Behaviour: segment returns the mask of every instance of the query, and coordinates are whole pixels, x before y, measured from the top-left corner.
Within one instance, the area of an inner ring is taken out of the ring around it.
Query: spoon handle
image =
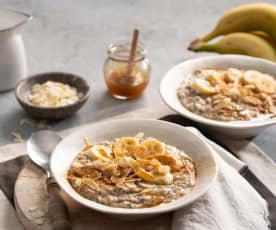
[[[48,193],[49,194],[48,213],[49,217],[52,227],[53,230],[71,230],[72,228],[69,217],[68,209],[64,201],[60,196],[59,194],[60,190],[60,188],[56,181],[52,177],[48,177],[46,181]]]

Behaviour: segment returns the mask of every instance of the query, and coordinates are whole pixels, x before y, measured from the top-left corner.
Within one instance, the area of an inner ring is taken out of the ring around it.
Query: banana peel
[[[209,52],[215,52],[223,54],[230,54],[228,53],[236,54],[240,54],[252,56],[267,59],[271,61],[276,62],[276,52],[275,45],[273,40],[267,33],[256,31],[248,33],[241,32],[231,33],[226,35],[217,41],[213,42],[203,42],[202,40],[198,39],[194,41],[189,45],[188,49],[194,51],[198,52],[202,51]]]

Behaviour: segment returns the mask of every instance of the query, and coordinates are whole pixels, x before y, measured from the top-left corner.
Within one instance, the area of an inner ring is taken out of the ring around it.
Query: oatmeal
[[[265,119],[275,118],[276,114],[276,81],[272,76],[253,70],[241,70],[233,68],[229,68],[225,70],[215,69],[202,69],[196,70],[188,80],[189,81],[182,82],[177,90],[178,97],[183,106],[192,112],[210,119],[216,120],[227,121],[262,120]]]
[[[145,208],[171,202],[183,196],[193,189],[195,182],[196,172],[192,159],[182,151],[173,146],[168,145],[154,138],[149,137],[145,138],[143,134],[139,134],[134,137],[122,137],[117,139],[96,144],[92,144],[85,138],[85,146],[72,163],[67,175],[67,179],[75,190],[81,195],[86,198],[108,206],[122,208]]]

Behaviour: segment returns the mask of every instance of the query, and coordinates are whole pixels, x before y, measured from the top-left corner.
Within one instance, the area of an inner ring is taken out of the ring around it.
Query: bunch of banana
[[[225,13],[223,17],[218,22],[215,28],[209,33],[195,40],[189,45],[188,49],[194,51],[205,51],[223,53],[230,53],[241,54],[263,58],[276,62],[276,5],[264,3],[254,3],[256,4],[243,5],[235,8]],[[224,36],[222,38],[213,42],[208,42],[211,40],[220,36]]]

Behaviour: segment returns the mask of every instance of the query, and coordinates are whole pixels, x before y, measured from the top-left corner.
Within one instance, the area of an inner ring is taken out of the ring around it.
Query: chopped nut
[[[28,98],[33,105],[41,107],[56,107],[69,105],[74,103],[80,99],[82,95],[78,92],[76,88],[71,86],[70,85],[61,83],[61,82],[48,81],[42,84],[36,84],[32,86],[32,88],[31,93]]]
[[[12,132],[11,135],[13,137],[13,141],[16,142],[21,143],[19,142],[24,142],[24,139],[23,139],[21,134],[18,132]]]

